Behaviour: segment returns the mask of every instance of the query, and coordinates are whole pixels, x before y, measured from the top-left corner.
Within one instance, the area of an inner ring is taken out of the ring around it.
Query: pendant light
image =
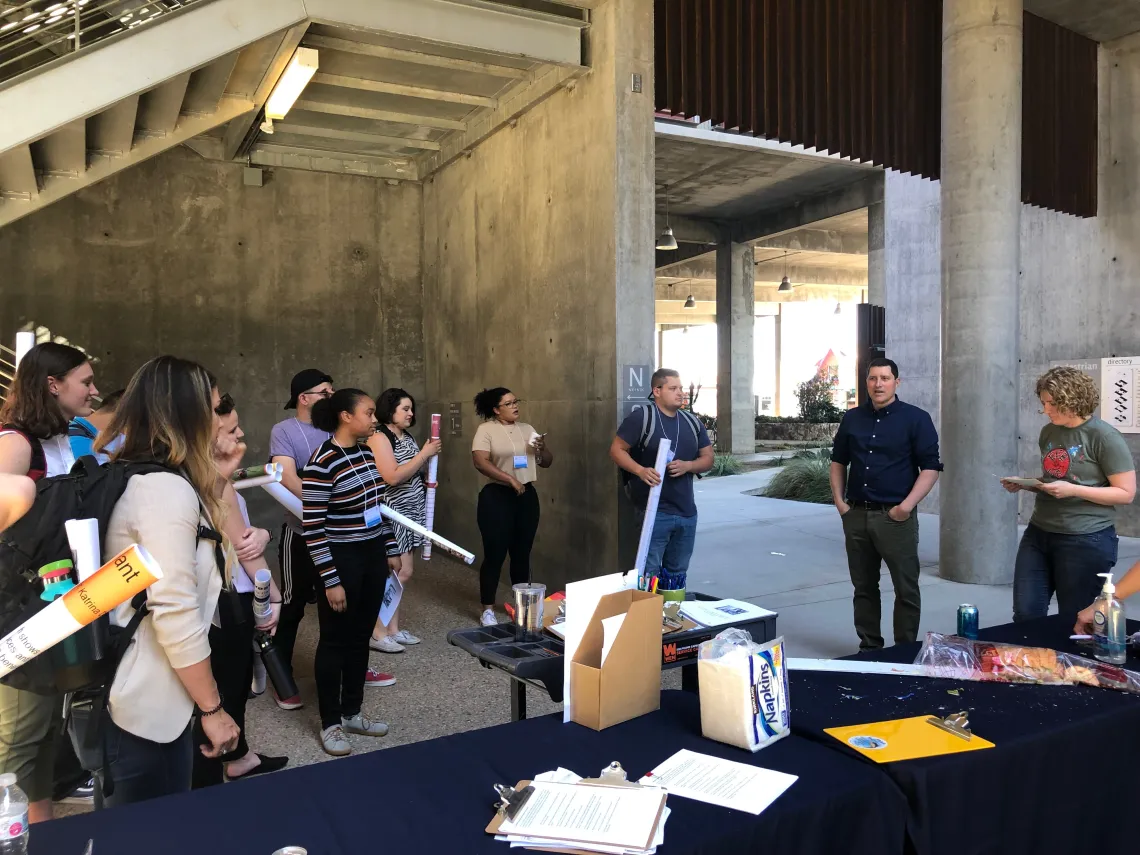
[[[656,244],[656,249],[664,251],[674,251],[678,249],[678,245],[672,229],[669,223],[669,188],[666,184],[666,226],[658,238]]]
[[[783,293],[791,292],[793,289],[787,274],[787,251],[784,255],[785,268],[784,275],[778,288],[778,292]]]
[[[842,307],[840,302],[837,302],[836,308],[835,309],[834,314],[839,315],[843,314],[842,313]]]
[[[696,305],[695,299],[693,295],[689,294],[684,304],[684,309],[694,309]]]

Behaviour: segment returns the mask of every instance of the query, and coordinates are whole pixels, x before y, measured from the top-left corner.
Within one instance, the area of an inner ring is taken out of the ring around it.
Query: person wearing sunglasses
[[[482,538],[484,558],[480,570],[481,625],[488,626],[497,624],[494,606],[503,563],[509,554],[511,584],[530,582],[530,555],[540,518],[539,499],[534,485],[538,468],[547,468],[553,463],[553,456],[541,435],[530,425],[520,421],[520,400],[508,388],[483,389],[474,399],[476,412],[484,421],[476,431],[472,447],[473,465],[488,480],[478,496],[477,519]]]

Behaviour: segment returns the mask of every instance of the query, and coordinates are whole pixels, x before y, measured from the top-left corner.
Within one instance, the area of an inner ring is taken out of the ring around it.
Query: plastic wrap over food
[[[782,637],[763,644],[756,644],[747,632],[733,627],[700,645],[698,663],[702,732],[705,737],[755,752],[788,735],[790,728],[787,667]]]
[[[1140,694],[1140,675],[1102,662],[1045,648],[1037,648],[967,639],[962,637],[929,633],[914,663],[929,668],[932,676],[963,680],[1064,685],[1083,685],[1113,689]]]

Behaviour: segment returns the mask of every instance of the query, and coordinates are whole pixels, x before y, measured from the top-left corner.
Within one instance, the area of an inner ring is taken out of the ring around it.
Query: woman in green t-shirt
[[[1014,621],[1025,621],[1046,616],[1053,593],[1057,595],[1059,613],[1071,620],[1097,596],[1103,582],[1097,575],[1112,570],[1118,558],[1118,540],[1115,529],[1116,506],[1132,503],[1137,482],[1131,453],[1122,435],[1108,423],[1092,416],[1101,400],[1095,381],[1076,368],[1060,367],[1049,370],[1037,380],[1036,392],[1049,423],[1042,428],[1039,439],[1043,473],[1037,486],[1021,486],[1008,480],[1002,483],[1011,493],[1026,489],[1037,494],[1033,513],[1016,555],[1014,587]]]

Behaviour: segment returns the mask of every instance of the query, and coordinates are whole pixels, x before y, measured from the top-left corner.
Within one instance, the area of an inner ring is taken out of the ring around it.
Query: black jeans
[[[150,799],[189,791],[191,787],[193,743],[190,723],[174,741],[163,744],[144,739],[119,728],[108,716],[105,726],[108,749],[107,758],[114,785],[112,796],[102,796],[103,769],[96,772],[96,808],[108,808],[145,801]]]
[[[315,658],[315,674],[322,728],[341,724],[341,719],[354,716],[361,711],[369,653],[369,640],[381,606],[388,574],[386,551],[383,537],[379,536],[366,541],[353,543],[332,543],[329,548],[346,596],[346,610],[338,613],[332,609],[324,591],[318,592],[318,611],[320,635]]]
[[[274,642],[292,673],[292,660],[298,629],[305,613],[305,608],[312,592],[319,587],[318,575],[303,537],[284,525],[279,546],[279,558],[281,569],[281,586],[283,603]],[[320,600],[324,596],[318,592]]]
[[[530,582],[530,555],[540,518],[540,504],[533,484],[527,484],[524,494],[518,495],[512,487],[499,484],[488,484],[480,491],[477,509],[477,519],[482,538],[484,556],[480,571],[480,596],[482,605],[494,605],[503,563],[509,553],[511,584]]]
[[[196,717],[194,725],[194,751],[192,785],[194,789],[223,783],[223,763],[239,760],[249,752],[246,736],[245,711],[253,670],[253,656],[252,643],[254,632],[253,593],[244,593],[235,595],[246,622],[220,628],[211,626],[209,633],[212,672],[222,699],[223,708],[233,719],[241,731],[237,745],[233,751],[220,758],[205,758],[197,748],[209,743]]]
[[[883,561],[887,564],[895,592],[893,629],[895,644],[908,643],[917,640],[921,610],[921,597],[919,585],[920,567],[918,556],[918,514],[914,511],[906,522],[897,522],[890,518],[886,510],[872,510],[854,504],[842,518],[850,575],[854,589],[854,622],[862,650],[882,648],[880,575]]]

